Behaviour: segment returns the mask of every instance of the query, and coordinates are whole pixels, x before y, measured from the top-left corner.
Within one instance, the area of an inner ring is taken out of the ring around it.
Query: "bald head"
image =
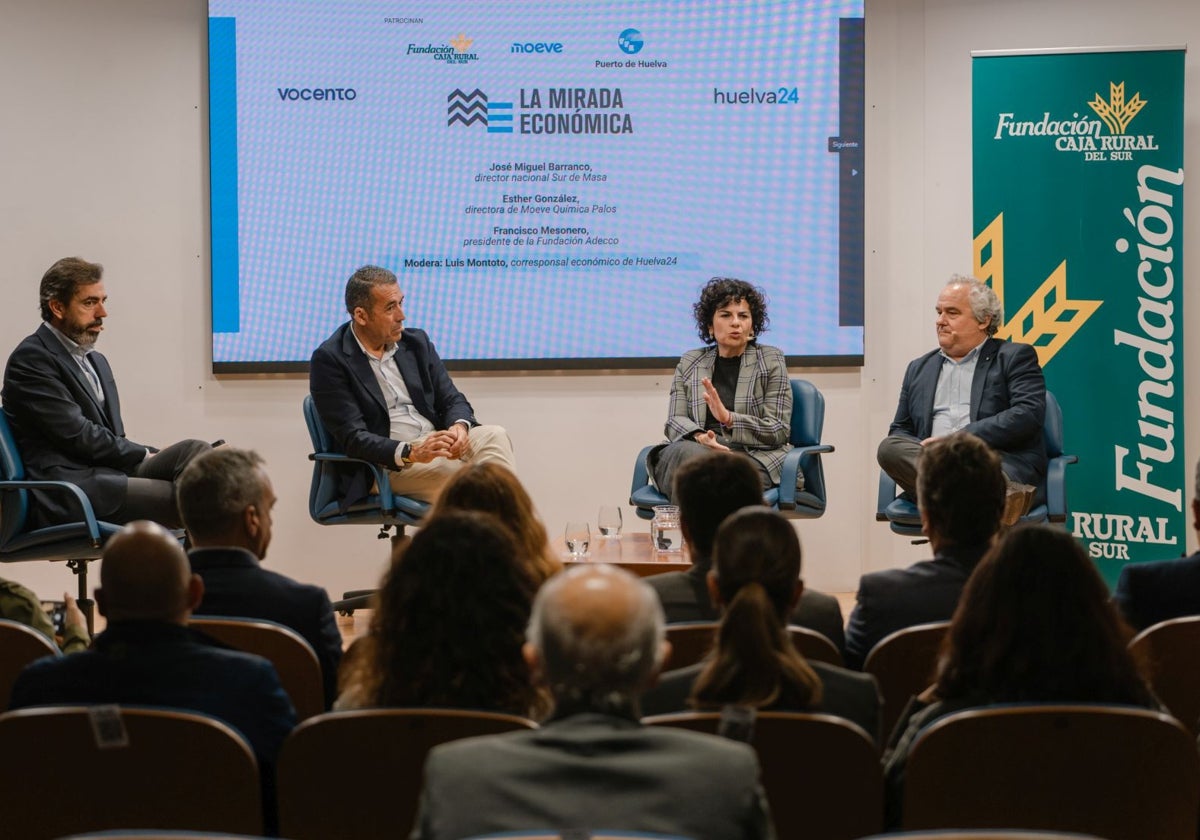
[[[95,592],[100,610],[110,622],[133,620],[154,620],[184,623],[202,593],[202,586],[191,572],[187,556],[176,539],[159,524],[139,520],[128,525],[110,539],[104,548],[100,570],[100,588]]]
[[[542,587],[534,602],[527,635],[537,670],[560,704],[564,702],[599,709],[630,702],[652,683],[663,658],[664,619],[660,602],[652,589],[630,573],[601,563],[576,566],[555,576]]]

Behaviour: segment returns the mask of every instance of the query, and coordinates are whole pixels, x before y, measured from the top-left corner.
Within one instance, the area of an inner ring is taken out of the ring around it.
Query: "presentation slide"
[[[863,0],[520,2],[513,0],[209,0],[213,359],[216,372],[304,370],[313,349],[347,318],[343,297],[346,280],[362,264],[382,265],[398,274],[408,325],[426,330],[450,367],[460,369],[670,368],[681,353],[700,344],[691,312],[700,287],[712,276],[737,277],[763,288],[769,300],[770,330],[761,340],[782,349],[793,365],[861,365],[863,350],[862,190]]]

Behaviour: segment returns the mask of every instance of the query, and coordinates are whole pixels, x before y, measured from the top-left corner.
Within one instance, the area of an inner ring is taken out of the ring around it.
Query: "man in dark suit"
[[[645,579],[660,597],[668,623],[718,620],[719,611],[710,598],[707,578],[712,566],[712,548],[718,528],[729,515],[744,507],[762,505],[762,485],[756,469],[738,454],[713,452],[681,466],[677,473],[672,497],[680,508],[681,527],[692,565],[687,571],[654,575]],[[835,597],[805,587],[788,622],[812,629],[828,637],[840,651],[844,646],[844,627],[840,605]]]
[[[949,620],[957,606],[964,585],[999,530],[1007,489],[998,454],[978,437],[959,431],[930,442],[922,448],[916,485],[922,501],[920,510],[923,528],[935,557],[903,569],[891,569],[863,575],[846,630],[845,662],[848,667],[861,668],[870,650],[883,638],[898,630],[924,623]]]
[[[160,450],[126,439],[113,372],[104,356],[93,349],[107,316],[102,266],[73,257],[59,260],[47,270],[39,285],[43,324],[13,351],[6,365],[2,397],[27,474],[30,480],[61,480],[76,483],[88,497],[98,518],[117,524],[145,518],[173,527],[179,527],[173,483],[188,461],[211,446],[198,440],[186,440]],[[79,509],[72,495],[35,490],[33,512],[35,524],[46,525],[79,519]]]
[[[683,730],[639,724],[639,696],[653,682],[669,646],[664,640],[662,611],[650,589],[629,573],[602,564],[588,564],[560,573],[542,587],[535,599],[524,653],[537,679],[552,692],[557,709],[540,729],[463,740],[434,748],[426,763],[422,799],[414,839],[437,840],[516,830],[640,831],[713,840],[742,840],[773,836],[755,754],[747,745]]]
[[[91,650],[60,658],[44,658],[26,667],[13,686],[10,709],[42,705],[73,704],[119,704],[164,706],[210,714],[235,727],[249,742],[263,767],[272,767],[283,740],[296,723],[294,710],[271,663],[260,657],[219,647],[187,627],[187,619],[204,594],[201,579],[190,572],[186,556],[176,539],[158,525],[145,521],[132,523],[108,541],[102,559],[96,600],[108,623]]]
[[[261,568],[272,536],[272,510],[277,499],[261,458],[256,452],[225,447],[203,455],[193,461],[180,477],[178,489],[179,512],[193,544],[189,559],[192,571],[204,581],[204,596],[196,610],[197,615],[266,619],[292,628],[311,645],[322,668],[327,709],[337,697],[337,671],[342,655],[342,641],[327,592],[321,587],[300,583],[278,573]]]
[[[310,390],[321,420],[343,453],[392,469],[389,482],[395,492],[430,502],[463,462],[498,461],[513,470],[513,451],[507,432],[500,426],[479,424],[468,401],[453,383],[428,336],[422,330],[404,329],[403,296],[394,273],[378,266],[362,266],[348,279],[344,300],[351,318],[313,352],[310,365]],[[339,493],[347,507],[372,493],[372,474],[366,467],[349,465],[340,469]]]
[[[1009,525],[1028,511],[1046,474],[1047,460],[1042,431],[1045,413],[1045,381],[1033,346],[1001,341],[993,337],[1003,322],[1003,307],[992,288],[974,278],[955,275],[938,296],[936,325],[939,348],[912,361],[906,371],[894,420],[877,453],[878,463],[903,491],[922,503],[916,488],[916,463],[922,447],[932,440],[958,430],[975,435],[999,453],[1012,498],[1004,515]]]
[[[1132,627],[1139,631],[1159,622],[1183,616],[1200,615],[1200,551],[1184,558],[1128,564],[1123,567],[1114,593],[1113,600]],[[1192,503],[1193,526],[1200,541],[1200,462],[1197,462],[1194,496]]]

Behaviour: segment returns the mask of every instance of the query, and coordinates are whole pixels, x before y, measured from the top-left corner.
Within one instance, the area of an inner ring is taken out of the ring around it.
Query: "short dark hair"
[[[54,316],[49,304],[55,300],[65,305],[70,304],[78,287],[92,285],[102,280],[103,268],[101,264],[89,262],[78,257],[69,257],[58,260],[45,272],[41,280],[39,294],[42,321],[50,322]]]
[[[918,461],[917,487],[921,508],[926,514],[930,526],[947,545],[974,546],[986,544],[999,528],[1005,503],[1006,485],[999,456],[979,438],[967,432],[957,432],[934,440],[922,447]]]
[[[734,301],[745,301],[749,306],[751,313],[753,333],[751,340],[767,331],[769,324],[766,298],[761,289],[747,282],[733,278],[713,277],[702,288],[699,300],[693,305],[693,311],[700,338],[707,344],[713,344],[715,340],[711,333],[712,322],[718,309]]]
[[[345,293],[345,304],[348,313],[353,316],[355,309],[361,307],[369,311],[372,303],[372,290],[378,286],[398,284],[398,279],[393,272],[383,267],[372,265],[363,265],[352,274],[347,283]]]
[[[193,540],[206,541],[221,537],[231,532],[247,507],[262,503],[265,489],[261,471],[264,461],[255,451],[223,447],[205,453],[191,461],[181,474],[176,489],[180,517]]]
[[[675,475],[671,498],[679,506],[681,523],[686,532],[693,557],[705,564],[710,560],[717,531],[726,518],[743,507],[763,505],[762,481],[756,468],[747,456],[739,453],[713,452],[688,461],[679,468]]]

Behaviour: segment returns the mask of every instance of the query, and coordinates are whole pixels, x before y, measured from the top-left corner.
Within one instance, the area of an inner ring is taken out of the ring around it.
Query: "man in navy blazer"
[[[198,440],[184,440],[162,450],[126,439],[115,378],[105,357],[93,349],[107,316],[102,266],[72,256],[58,261],[45,272],[39,288],[43,324],[14,350],[6,364],[2,398],[28,479],[69,481],[78,485],[88,497],[98,518],[118,524],[145,518],[173,527],[179,527],[173,483],[188,462],[211,446]],[[81,514],[72,495],[34,490],[33,520],[38,526],[78,520]]]
[[[337,673],[342,654],[342,641],[327,592],[321,587],[298,582],[261,566],[272,537],[272,512],[277,498],[260,456],[252,451],[223,447],[196,458],[179,478],[178,495],[180,513],[194,548],[188,553],[191,568],[204,582],[204,595],[194,613],[201,616],[241,617],[272,621],[297,631],[311,646],[322,668],[326,709],[337,697]]]
[[[1184,558],[1128,564],[1123,567],[1112,599],[1133,628],[1139,631],[1159,622],[1183,616],[1200,615],[1200,551]],[[1194,495],[1192,503],[1193,526],[1200,541],[1200,461],[1196,468]]]
[[[936,326],[939,348],[912,361],[905,372],[896,413],[887,437],[880,444],[877,455],[879,464],[913,500],[917,500],[916,466],[922,447],[929,441],[955,431],[970,432],[999,453],[1004,473],[1017,497],[1016,510],[1006,511],[1006,519],[1014,520],[1028,511],[1046,474],[1047,460],[1042,431],[1045,413],[1045,382],[1035,349],[1029,345],[1002,341],[993,337],[1003,322],[1003,307],[992,288],[973,277],[953,276],[938,297]]]
[[[513,469],[513,455],[508,433],[498,425],[479,425],[465,396],[456,388],[428,336],[422,330],[404,329],[403,295],[394,272],[370,264],[356,270],[347,283],[344,303],[351,318],[313,352],[310,365],[310,390],[320,418],[342,453],[388,467],[393,491],[430,502],[463,462],[497,461]],[[339,494],[347,507],[373,492],[372,472],[364,466],[349,465],[339,468]]]

